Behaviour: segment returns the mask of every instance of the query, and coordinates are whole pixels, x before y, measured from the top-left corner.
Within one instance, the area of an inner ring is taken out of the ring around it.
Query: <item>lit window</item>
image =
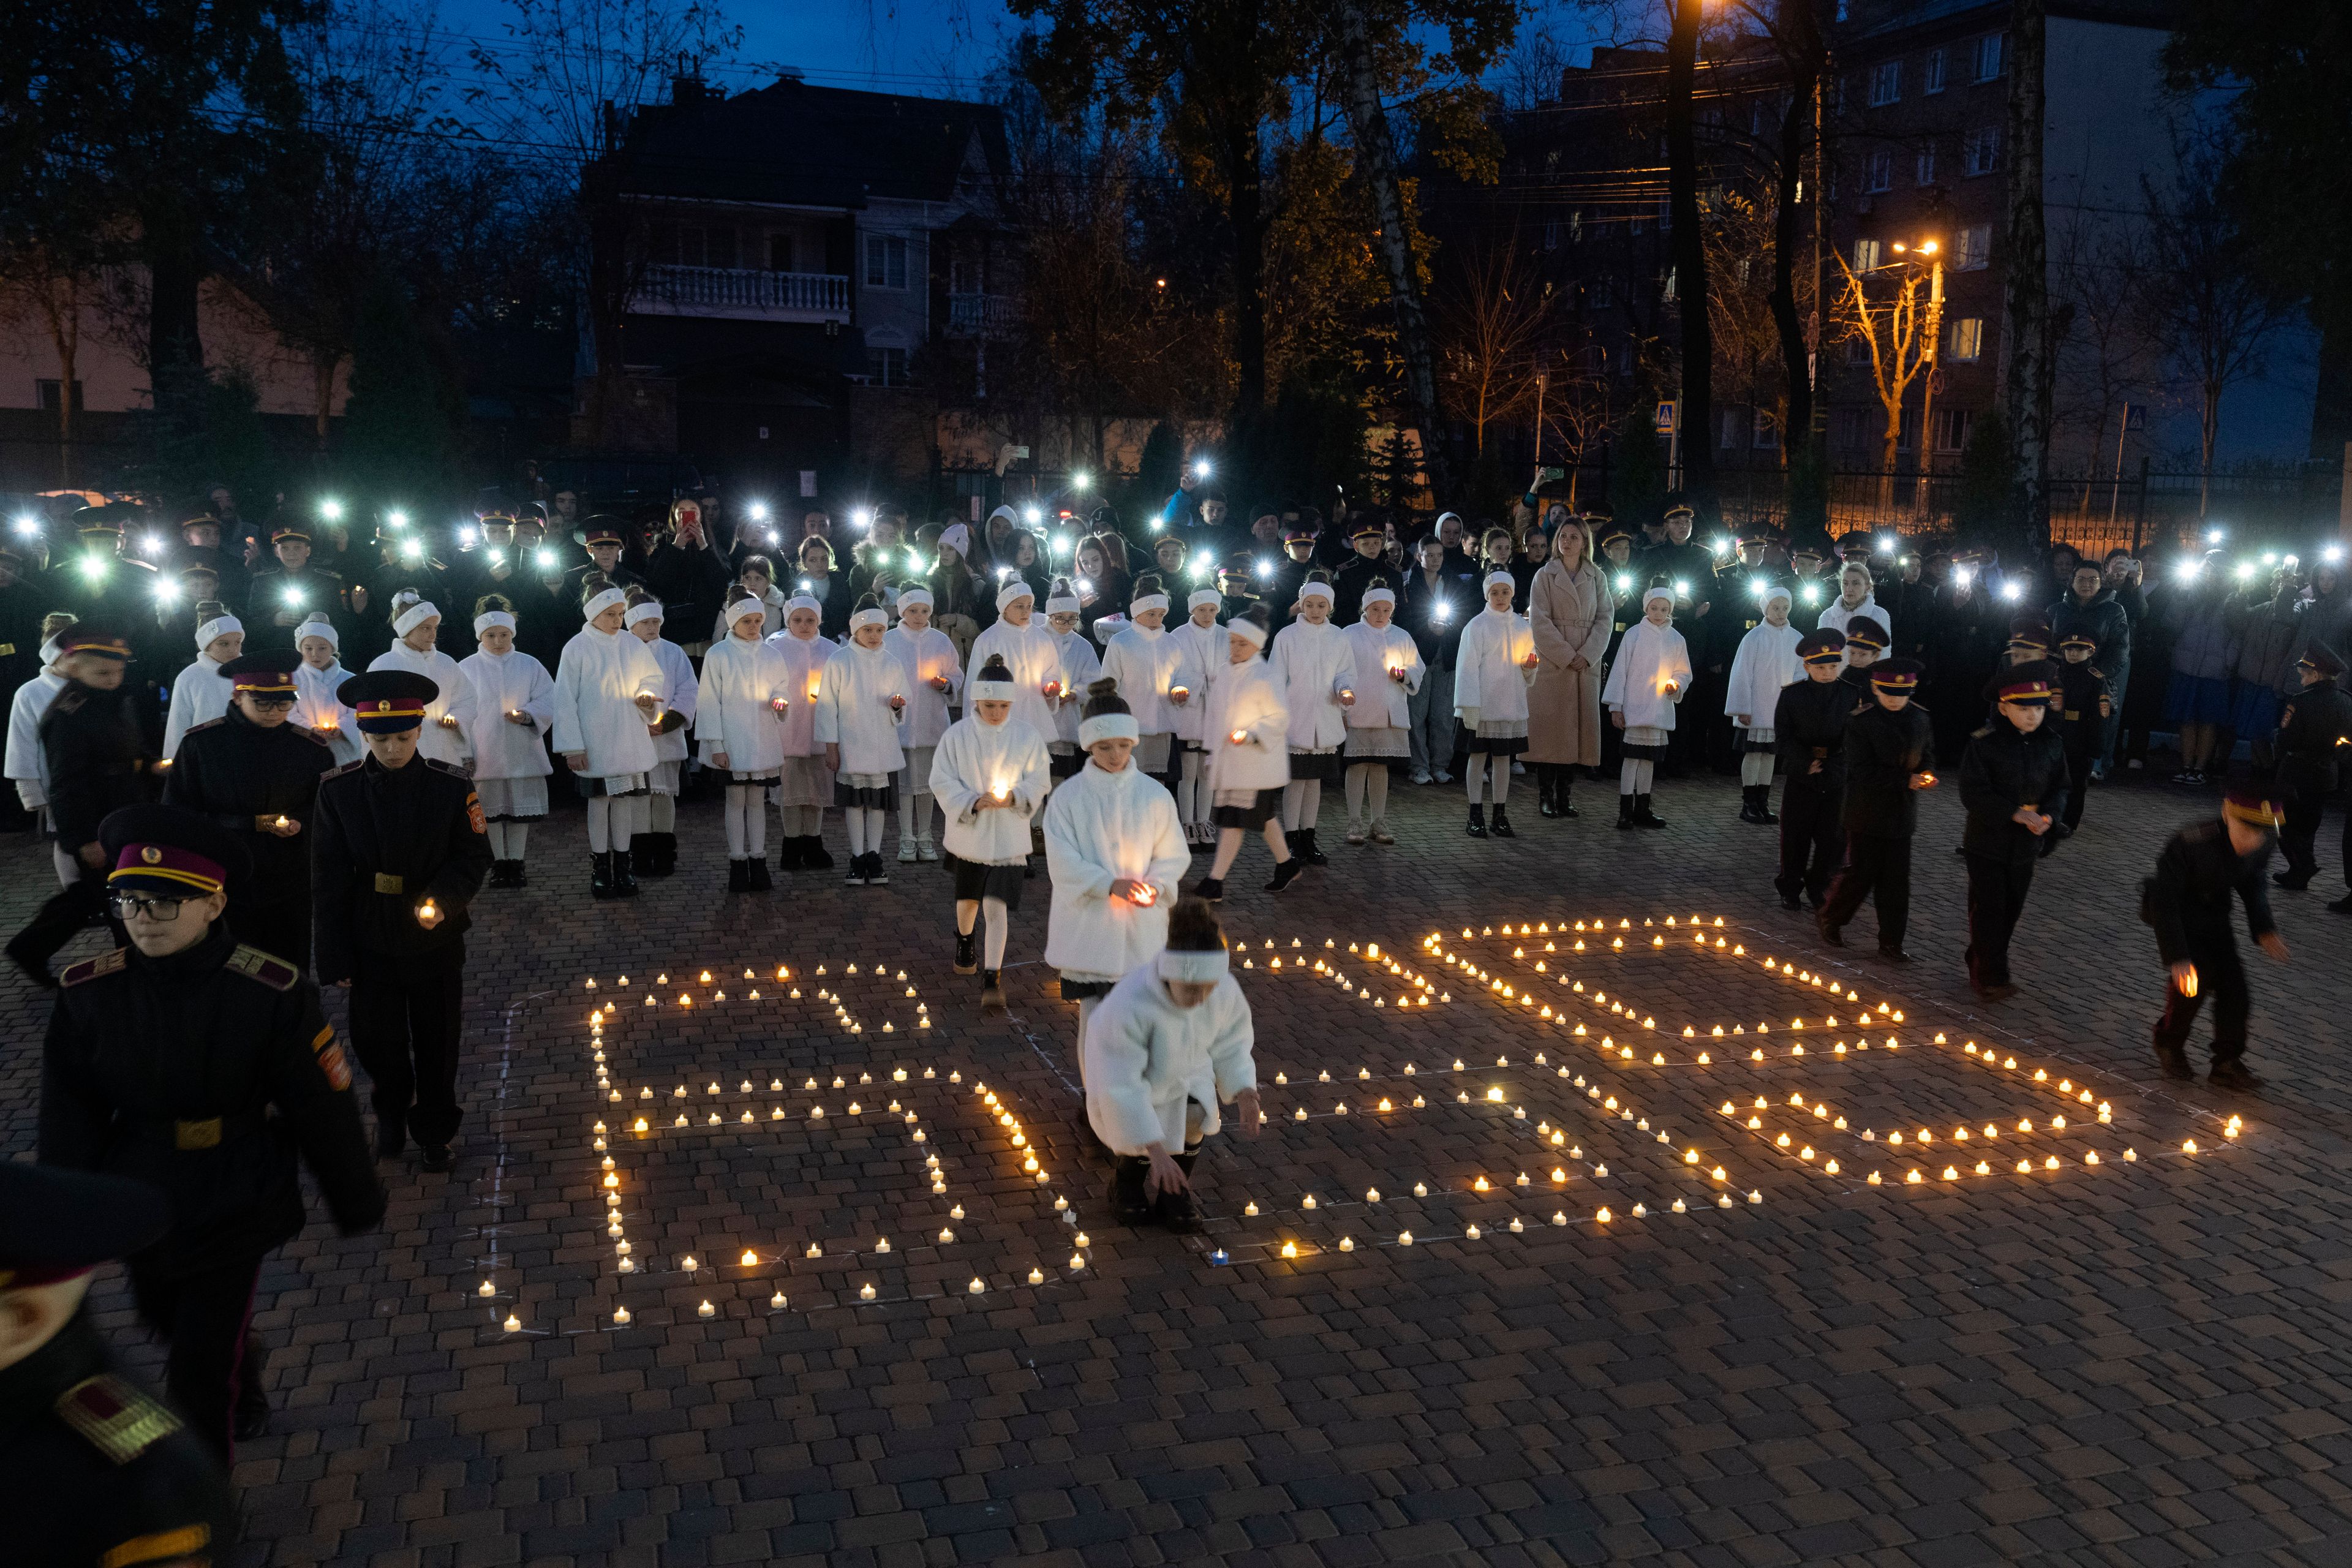
[[[1991,225],[1988,224],[1967,226],[1960,231],[1956,270],[1983,270],[1989,266],[1990,258]]]
[[[1878,239],[1865,238],[1855,240],[1853,253],[1853,269],[1858,273],[1870,271],[1881,264],[1881,243]]]
[[[1974,362],[1981,358],[1984,334],[1984,321],[1980,318],[1961,318],[1953,321],[1948,330],[1948,355],[1953,361]]]

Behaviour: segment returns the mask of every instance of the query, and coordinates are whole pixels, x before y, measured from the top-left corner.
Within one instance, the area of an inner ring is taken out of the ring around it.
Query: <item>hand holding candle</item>
[[[1182,706],[1188,702],[1190,694],[1188,688],[1181,684],[1171,686],[1168,694],[1170,701],[1174,705]]]
[[[929,685],[936,691],[943,694],[949,691],[951,684],[946,676],[935,674],[929,678]]]
[[[1342,688],[1338,694],[1338,700],[1343,708],[1352,707],[1356,700],[1353,689]]]
[[[889,706],[895,713],[903,711],[907,704],[907,699],[902,695],[894,693],[887,700]]]
[[[300,830],[299,824],[281,814],[277,816],[272,826],[272,831],[280,837],[290,837],[299,834]]]
[[[1405,665],[1399,663],[1388,666],[1388,675],[1391,681],[1401,684],[1406,680],[1407,671]]]
[[[533,721],[529,714],[520,710],[508,710],[505,717],[509,723],[523,726],[530,726]]]
[[[782,694],[776,694],[771,698],[769,705],[772,712],[781,717],[787,712],[789,706],[789,697]]]
[[[458,720],[452,715],[443,714],[436,721],[439,727],[449,730],[456,730],[460,727]]]
[[[1125,900],[1139,908],[1148,908],[1156,903],[1157,891],[1150,883],[1132,879],[1116,879],[1111,886],[1110,892],[1112,898]]]
[[[420,903],[416,910],[416,920],[423,929],[429,931],[438,926],[445,918],[433,899],[428,897]]]
[[[1246,731],[1236,730],[1231,732],[1229,739],[1232,744],[1238,745],[1245,743],[1248,738]]]

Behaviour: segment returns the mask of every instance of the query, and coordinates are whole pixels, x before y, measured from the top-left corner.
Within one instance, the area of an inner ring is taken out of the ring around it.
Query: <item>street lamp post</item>
[[[1922,414],[1918,449],[1919,470],[1914,509],[1921,527],[1927,525],[1931,500],[1934,454],[1932,407],[1935,376],[1938,363],[1943,302],[1942,265],[1939,242],[1931,239],[1921,242],[1913,254],[1927,258],[1931,267],[1930,297],[1925,340]],[[1893,248],[1899,254],[1906,248],[1898,242]]]

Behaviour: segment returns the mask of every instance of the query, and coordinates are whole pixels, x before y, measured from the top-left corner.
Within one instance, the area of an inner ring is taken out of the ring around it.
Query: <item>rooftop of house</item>
[[[1006,167],[1001,112],[986,104],[813,86],[789,73],[770,86],[730,96],[688,78],[674,84],[672,102],[640,109],[627,125],[615,157],[623,188],[636,195],[848,210],[865,207],[874,197],[946,202],[976,185],[985,189]]]

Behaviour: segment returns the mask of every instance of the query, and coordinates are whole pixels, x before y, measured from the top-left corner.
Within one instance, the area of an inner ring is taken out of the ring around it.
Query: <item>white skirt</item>
[[[509,778],[480,778],[474,781],[477,795],[487,822],[521,821],[530,822],[545,818],[548,809],[548,791],[546,775]]]
[[[832,805],[834,787],[833,772],[825,766],[822,755],[787,756],[783,761],[776,791],[776,802],[780,806],[823,807]]]
[[[680,793],[680,783],[683,765],[682,761],[673,759],[657,762],[648,777],[652,793],[664,795],[676,796]]]
[[[936,747],[909,745],[904,748],[908,764],[898,774],[898,786],[902,797],[919,792],[928,794]]]

